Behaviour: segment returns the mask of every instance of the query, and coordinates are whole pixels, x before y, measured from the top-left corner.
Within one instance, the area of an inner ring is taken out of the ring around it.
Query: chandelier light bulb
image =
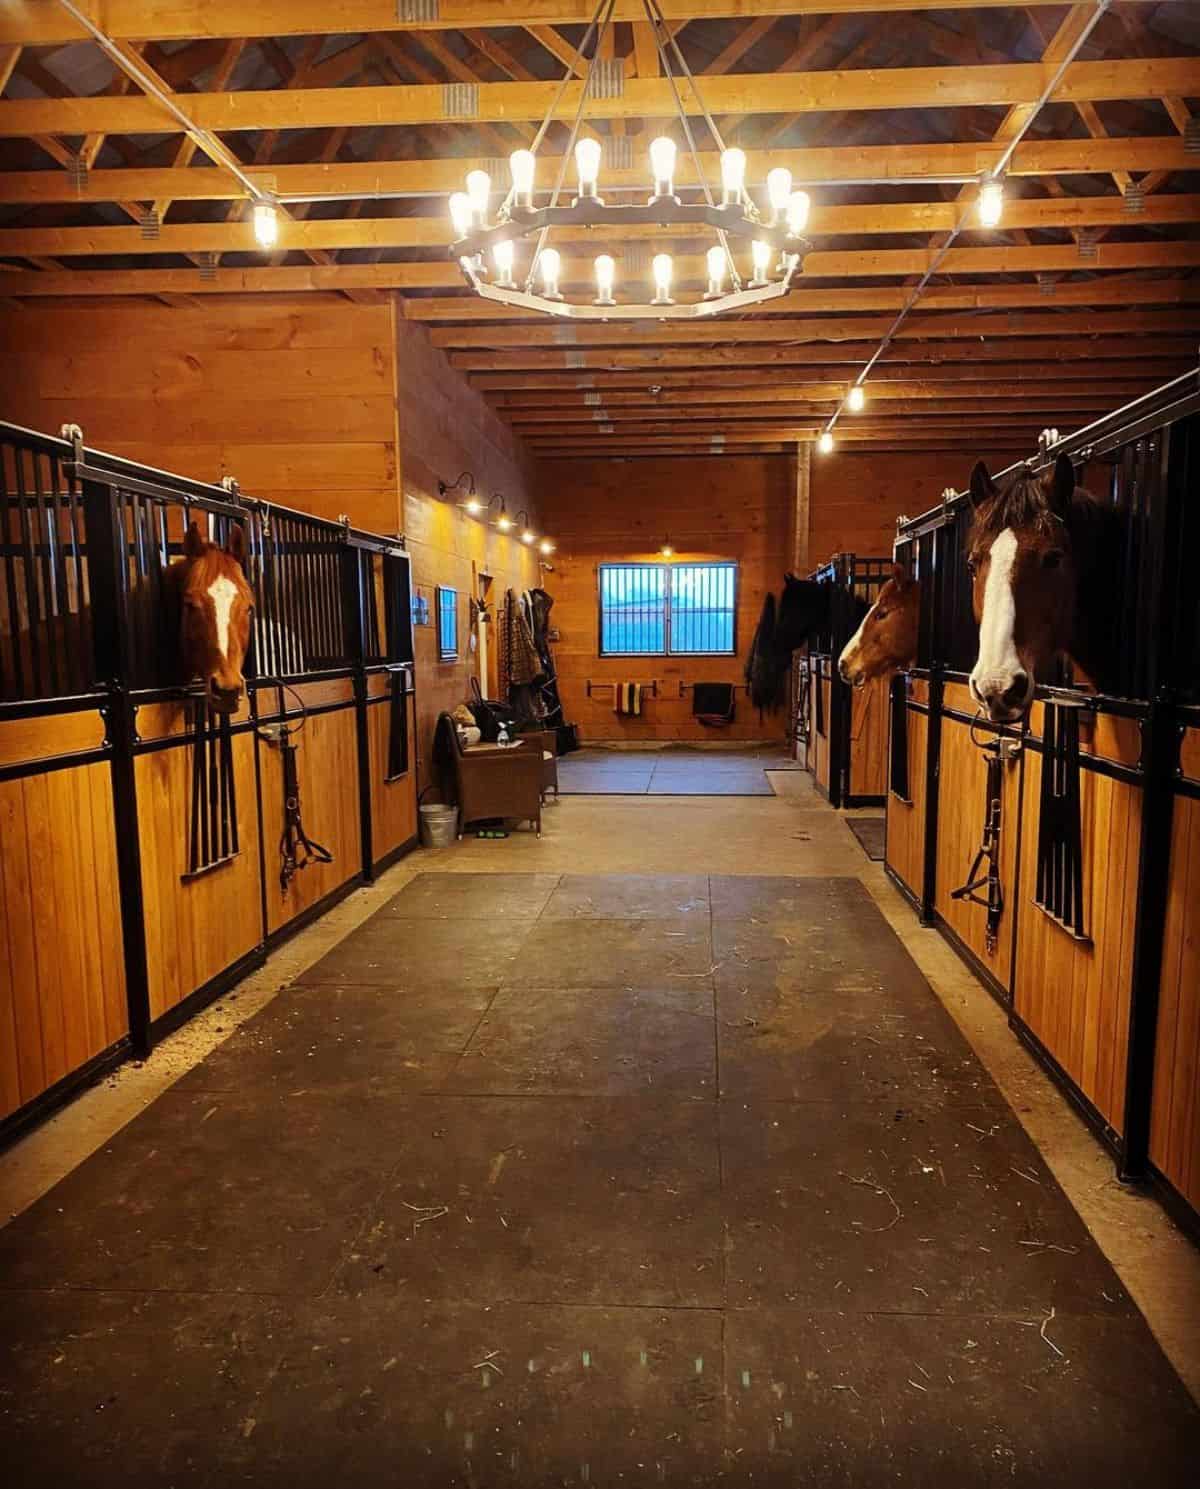
[[[667,136],[662,136],[653,140],[649,148],[649,153],[654,180],[654,195],[652,200],[674,197],[674,184],[673,180],[677,154],[677,148],[674,140]]]
[[[533,193],[536,161],[532,152],[526,149],[518,149],[511,154],[509,159],[513,195],[515,203],[520,209],[531,210],[533,205]]]
[[[789,234],[797,236],[803,232],[807,224],[810,207],[810,198],[807,192],[800,190],[790,192],[787,204],[787,226]]]
[[[267,199],[260,199],[255,202],[253,210],[253,227],[256,240],[263,249],[270,249],[276,245],[278,238],[278,215],[275,204]]]
[[[724,292],[723,285],[726,268],[726,251],[721,245],[715,244],[707,251],[706,260],[708,279],[708,287],[704,299],[718,299]]]
[[[1004,195],[1002,183],[997,180],[989,180],[982,185],[979,195],[979,219],[984,228],[994,228],[999,225],[1003,214]]]
[[[543,295],[550,299],[563,299],[559,289],[559,277],[561,269],[561,260],[559,252],[552,248],[546,248],[541,254],[539,260],[543,283]]]
[[[596,257],[594,265],[596,279],[597,295],[594,303],[598,305],[614,305],[613,292],[615,277],[615,260],[609,255],[603,254]]]
[[[477,223],[481,226],[486,225],[491,188],[491,181],[487,171],[475,170],[468,174],[466,180],[467,194],[472,212]]]
[[[513,241],[509,239],[503,239],[496,242],[493,247],[493,257],[498,273],[497,283],[504,288],[515,288],[512,276],[515,249]]]
[[[785,167],[777,167],[768,172],[766,180],[768,200],[771,210],[772,222],[778,222],[788,209],[792,190],[792,172]]]
[[[472,208],[470,199],[464,192],[458,192],[451,195],[449,202],[449,209],[454,230],[458,237],[464,237],[470,232],[473,224],[472,215]]]
[[[752,253],[753,275],[749,288],[759,288],[768,283],[767,275],[771,254],[771,245],[763,240],[757,239],[752,241]]]
[[[578,177],[578,197],[600,200],[597,195],[597,186],[601,155],[601,146],[599,141],[590,137],[583,137],[576,142],[574,154]]]
[[[652,269],[656,293],[652,303],[658,305],[669,305],[673,303],[670,294],[673,270],[672,257],[664,252],[653,256]]]
[[[850,388],[846,401],[847,408],[852,412],[861,412],[865,405],[865,392],[861,384],[856,384]]]
[[[820,453],[825,454],[831,453],[834,448],[834,439],[832,433],[827,428],[820,436],[818,442],[818,449]]]
[[[721,155],[720,163],[723,197],[722,206],[741,206],[742,202],[746,167],[746,155],[740,148],[732,147],[724,150]]]

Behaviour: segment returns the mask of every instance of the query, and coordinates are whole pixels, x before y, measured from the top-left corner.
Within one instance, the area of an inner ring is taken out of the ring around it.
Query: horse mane
[[[1035,475],[1028,467],[1021,467],[996,493],[976,506],[970,534],[971,545],[993,540],[1005,529],[1033,528],[1044,533],[1053,530],[1053,525],[1060,520],[1050,501],[1051,471],[1044,476]],[[1093,516],[1103,512],[1104,507],[1100,500],[1084,488],[1076,485],[1072,493],[1068,524],[1073,529],[1077,515],[1087,526]]]

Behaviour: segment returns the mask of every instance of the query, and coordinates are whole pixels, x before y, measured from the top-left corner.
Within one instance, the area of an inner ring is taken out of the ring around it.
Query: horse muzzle
[[[242,700],[243,687],[239,685],[232,688],[220,686],[214,678],[210,678],[207,691],[209,704],[217,712],[228,715],[235,714]]]

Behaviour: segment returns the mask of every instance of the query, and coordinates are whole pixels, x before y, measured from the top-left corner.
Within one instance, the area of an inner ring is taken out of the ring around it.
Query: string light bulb
[[[611,305],[615,303],[613,296],[615,277],[615,262],[611,255],[601,254],[594,261],[597,291],[594,303],[598,305]]]
[[[723,198],[722,207],[737,206],[742,205],[746,165],[746,157],[744,151],[736,147],[730,147],[721,152],[720,163]]]
[[[1004,199],[1003,184],[998,180],[988,180],[981,186],[978,204],[979,218],[983,227],[991,229],[999,226],[1003,213]]]
[[[532,210],[536,159],[532,152],[526,149],[518,149],[511,154],[509,159],[513,197],[516,207],[525,210]]]
[[[673,271],[672,257],[664,252],[653,256],[652,269],[656,293],[652,302],[656,305],[670,305],[674,303],[670,295]]]
[[[264,249],[274,248],[278,239],[278,215],[275,203],[268,198],[261,198],[255,201],[252,215],[254,232],[257,243]]]
[[[846,400],[846,407],[852,412],[861,412],[865,404],[865,391],[861,384],[855,384],[849,390]]]
[[[724,294],[723,284],[727,266],[726,251],[719,243],[709,248],[706,255],[706,262],[708,277],[708,287],[704,297],[707,300],[719,298]]]
[[[577,140],[574,153],[578,179],[578,197],[594,200],[598,205],[602,205],[602,200],[597,193],[598,176],[601,158],[601,143],[592,137],[584,137]]]
[[[827,429],[821,433],[818,442],[818,449],[820,453],[825,454],[831,453],[834,448],[834,438],[832,432]]]
[[[668,136],[660,136],[652,141],[649,148],[649,153],[654,181],[654,192],[651,202],[674,197],[674,185],[673,180],[677,154],[676,142]]]
[[[561,258],[557,249],[547,248],[542,251],[539,261],[543,282],[543,294],[547,299],[561,300],[563,297],[559,289],[559,278],[561,267]]]
[[[487,172],[479,170],[469,172],[466,178],[467,193],[474,218],[479,226],[486,226],[491,189],[491,180]]]

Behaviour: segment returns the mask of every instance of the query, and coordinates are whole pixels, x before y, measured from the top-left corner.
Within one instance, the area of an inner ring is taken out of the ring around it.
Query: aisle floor
[[[704,1484],[1126,1486],[1153,1468],[1157,1489],[1194,1484],[1200,1417],[1134,1304],[996,1087],[857,877],[438,871],[442,854],[418,875],[0,1234],[4,1352],[0,1414],[9,1472],[20,1485]]]
[[[769,796],[774,794],[767,772],[783,772],[799,769],[781,746],[748,746],[705,749],[681,744],[651,749],[611,749],[593,745],[563,757],[558,764],[559,787],[563,795]]]

